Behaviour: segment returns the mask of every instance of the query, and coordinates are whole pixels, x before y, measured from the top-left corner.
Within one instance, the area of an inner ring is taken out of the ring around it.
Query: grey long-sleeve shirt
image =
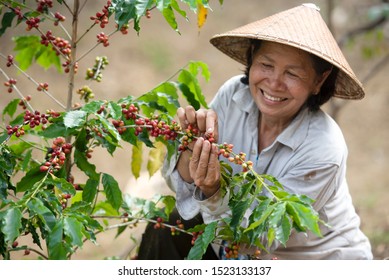
[[[306,108],[302,109],[289,125],[276,139],[271,145],[262,151],[258,151],[258,121],[259,111],[251,96],[248,86],[240,82],[241,76],[235,76],[226,82],[220,89],[211,104],[212,109],[218,114],[219,143],[225,142],[234,144],[234,152],[245,152],[247,160],[253,161],[255,171],[260,174],[269,174],[277,178],[289,193],[304,194],[315,200],[314,207],[322,219],[332,227],[321,226],[322,238],[310,233],[306,234],[293,232],[285,247],[276,243],[271,249],[271,253],[262,258],[295,259],[372,259],[370,243],[360,229],[360,220],[354,209],[346,180],[346,173],[347,147],[341,131],[335,121],[322,111],[311,112]],[[229,214],[228,201],[228,195],[223,197],[218,193],[203,201],[198,189],[194,185],[184,182],[175,167],[178,158],[173,158],[165,162],[162,172],[170,188],[176,192],[177,208],[181,216],[185,219],[190,219],[200,212],[207,223]],[[242,167],[232,164],[234,172],[239,172]],[[246,214],[247,219],[250,213]]]

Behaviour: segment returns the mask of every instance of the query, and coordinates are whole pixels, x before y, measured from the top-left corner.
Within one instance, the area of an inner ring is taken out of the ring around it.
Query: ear
[[[315,91],[314,91],[316,94],[319,93],[322,86],[325,81],[328,77],[332,71],[332,67],[331,69],[326,71],[322,74],[319,76],[318,77],[317,82],[316,80]]]

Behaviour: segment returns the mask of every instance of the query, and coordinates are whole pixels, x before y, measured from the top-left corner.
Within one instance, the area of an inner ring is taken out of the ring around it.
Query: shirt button
[[[256,150],[253,149],[253,151],[252,149],[250,153],[253,155],[256,155],[257,154]]]

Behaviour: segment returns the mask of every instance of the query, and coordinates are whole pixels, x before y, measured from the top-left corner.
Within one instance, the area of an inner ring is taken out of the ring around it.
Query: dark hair
[[[330,63],[323,59],[313,54],[309,53],[313,63],[313,66],[317,74],[320,75],[327,71],[332,69],[330,74],[325,81],[322,86],[319,93],[315,95],[311,95],[308,99],[306,103],[310,111],[315,111],[319,110],[320,106],[324,104],[334,95],[336,79],[338,75],[339,69]],[[251,44],[247,51],[247,64],[246,68],[244,72],[244,77],[241,78],[241,82],[247,85],[249,84],[249,72],[252,64],[253,56],[260,48],[261,44],[261,40],[252,40]]]

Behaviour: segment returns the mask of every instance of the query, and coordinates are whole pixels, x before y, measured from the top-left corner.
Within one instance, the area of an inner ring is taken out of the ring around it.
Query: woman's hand
[[[210,197],[219,189],[220,179],[220,166],[218,158],[218,148],[203,137],[199,137],[196,141],[190,143],[189,147],[192,151],[191,155],[188,150],[182,154],[177,164],[177,169],[184,180],[190,183],[194,182],[195,185],[200,188],[203,193],[206,197]],[[183,129],[187,128],[189,124],[198,128],[201,136],[208,136],[212,133],[215,140],[217,143],[218,134],[217,117],[216,113],[212,110],[201,109],[197,111],[191,106],[187,106],[186,108],[179,108],[177,114],[180,124]]]

